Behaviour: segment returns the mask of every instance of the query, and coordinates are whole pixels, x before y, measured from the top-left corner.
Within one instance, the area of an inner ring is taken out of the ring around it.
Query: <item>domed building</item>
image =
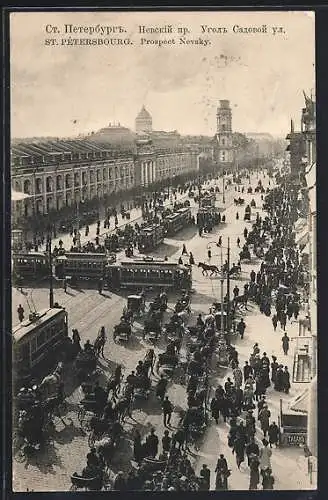
[[[144,105],[143,106],[141,110],[137,116],[135,122],[135,129],[137,133],[151,133],[152,131],[152,118],[150,114],[146,109]]]

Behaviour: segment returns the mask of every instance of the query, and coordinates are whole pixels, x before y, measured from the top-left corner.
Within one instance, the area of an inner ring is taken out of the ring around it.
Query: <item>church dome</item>
[[[146,109],[144,105],[143,106],[141,110],[137,116],[137,119],[151,119],[151,115],[150,114]]]

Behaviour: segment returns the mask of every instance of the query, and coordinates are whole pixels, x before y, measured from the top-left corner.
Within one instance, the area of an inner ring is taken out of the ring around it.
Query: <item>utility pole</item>
[[[223,194],[223,198],[222,200],[224,205],[225,203],[225,186],[224,171],[223,173],[222,184]]]
[[[48,245],[49,265],[49,307],[52,308],[54,303],[53,282],[52,258],[52,232],[51,234],[52,229],[50,225]]]
[[[223,288],[224,282],[223,265],[222,246],[220,250],[221,260],[221,305],[221,317],[220,332],[223,338],[224,334],[224,286]]]
[[[227,299],[228,297],[227,306],[227,327],[228,333],[230,330],[230,283],[230,272],[229,274],[230,268],[230,237],[228,237],[227,254],[227,264],[228,269],[227,276]]]

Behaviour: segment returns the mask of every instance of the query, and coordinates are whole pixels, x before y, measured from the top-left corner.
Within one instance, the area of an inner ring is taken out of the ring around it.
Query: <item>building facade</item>
[[[304,168],[304,164],[303,160],[305,153],[305,147],[306,147],[304,135],[301,131],[295,133],[293,120],[291,120],[291,126],[290,131],[285,138],[289,141],[289,145],[287,147],[287,151],[289,152],[290,170],[291,178],[294,182],[298,183],[301,175]]]
[[[218,165],[223,167],[231,167],[234,161],[233,135],[232,132],[232,113],[229,100],[220,100],[220,107],[217,108],[217,130],[215,138],[215,160]]]
[[[13,203],[12,222],[14,227],[18,227],[25,222],[26,218],[54,213],[68,207],[74,207],[81,202],[100,200],[112,193],[125,192],[137,187],[147,187],[157,182],[194,172],[198,170],[198,148],[185,147],[166,149],[154,149],[150,137],[144,134],[135,141],[133,152],[112,149],[108,143],[94,142],[88,139],[15,144],[11,152],[11,178],[13,191],[26,193],[30,198]]]

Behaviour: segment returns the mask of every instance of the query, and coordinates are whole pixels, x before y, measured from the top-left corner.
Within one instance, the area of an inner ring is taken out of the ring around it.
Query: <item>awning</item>
[[[26,194],[27,193],[20,192],[13,190],[11,190],[11,201],[20,201],[25,199],[30,198],[30,195]]]
[[[298,412],[306,414],[308,413],[309,390],[308,388],[291,401],[290,405],[290,409],[296,412]]]

